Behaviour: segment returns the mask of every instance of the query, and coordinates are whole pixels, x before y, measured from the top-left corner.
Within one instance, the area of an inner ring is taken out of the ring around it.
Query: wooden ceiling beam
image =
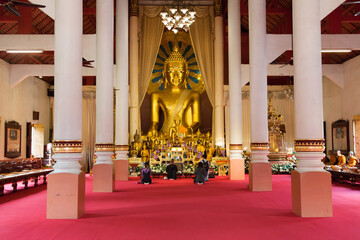
[[[17,23],[19,21],[20,17],[16,16],[12,16],[0,15],[0,23]]]

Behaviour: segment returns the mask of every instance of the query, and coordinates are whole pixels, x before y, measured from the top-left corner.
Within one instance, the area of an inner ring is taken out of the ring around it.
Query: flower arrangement
[[[286,163],[276,164],[272,164],[272,173],[275,174],[290,174],[292,170],[295,170],[296,168],[295,163],[293,162],[288,162]]]
[[[195,168],[193,164],[188,164],[184,165],[183,172],[184,170],[184,174],[194,174]]]

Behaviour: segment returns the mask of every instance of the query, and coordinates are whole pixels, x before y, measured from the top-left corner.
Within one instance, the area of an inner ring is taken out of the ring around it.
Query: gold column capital
[[[296,152],[323,152],[325,148],[325,140],[323,139],[295,139],[295,142],[294,147]]]
[[[95,152],[114,152],[115,148],[115,145],[112,143],[105,143],[107,144],[102,143],[100,144],[95,144]]]
[[[222,16],[222,7],[221,0],[214,0],[214,12],[216,17],[221,16]]]
[[[115,145],[115,151],[128,151],[129,149],[129,145]]]
[[[242,150],[242,144],[230,144],[229,149],[232,150]]]
[[[267,142],[252,142],[250,145],[250,149],[253,150],[260,150],[265,151],[269,149],[269,143]]]
[[[82,141],[80,140],[53,140],[53,144],[52,147],[53,153],[81,153],[83,148]]]
[[[139,7],[138,0],[130,0],[130,16],[138,16],[139,14]]]

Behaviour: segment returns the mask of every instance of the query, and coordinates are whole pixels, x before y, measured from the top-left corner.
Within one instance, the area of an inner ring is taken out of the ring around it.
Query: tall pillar
[[[245,177],[244,160],[242,156],[242,97],[241,74],[241,30],[240,7],[240,1],[236,0],[228,0],[228,21],[229,65],[229,114],[230,136],[230,169],[229,174],[231,180],[243,180]]]
[[[224,43],[223,22],[221,0],[216,0],[215,7],[215,30],[214,53],[215,75],[215,106],[214,111],[215,133],[215,146],[225,147],[224,130]]]
[[[85,175],[81,170],[81,166],[79,162],[83,157],[82,154],[82,49],[82,0],[64,0],[60,1],[56,1],[56,13],[57,23],[55,26],[55,74],[54,123],[53,158],[56,162],[54,170],[48,177],[47,196],[47,218],[52,219],[71,219],[78,218],[84,213],[85,193]]]
[[[113,0],[103,0],[96,3],[96,27],[97,31],[96,38],[96,52],[97,58],[96,69],[97,73],[96,96],[96,143],[95,147],[96,161],[93,168],[93,192],[112,192],[114,188],[113,161],[112,157],[114,153],[113,118],[113,87],[114,83],[113,64],[114,19],[114,4]]]
[[[128,68],[129,64],[128,63],[129,58],[128,53],[129,42],[128,37],[128,25],[129,21],[128,10],[128,1],[116,0],[116,85],[116,102],[115,143],[116,158],[114,162],[115,174],[115,180],[128,180],[128,145],[129,139],[128,135],[129,129],[128,116],[129,102],[128,75],[129,77]]]
[[[268,150],[269,146],[268,141],[268,127],[267,104],[267,72],[266,49],[266,0],[250,0],[248,4],[249,6],[249,43],[250,65],[250,109],[251,131],[251,161],[249,165],[249,188],[253,191],[272,191],[272,172],[271,165],[268,161]]]
[[[293,0],[293,22],[294,64],[294,95],[295,99],[294,103],[295,111],[295,146],[296,156],[299,160],[297,166],[297,170],[292,172],[291,178],[292,190],[292,211],[299,216],[306,217],[328,217],[332,216],[332,204],[331,177],[330,173],[324,171],[322,162],[324,145],[323,132],[322,74],[321,57],[320,0]]]
[[[139,71],[138,66],[139,62],[138,61],[138,53],[139,49],[138,40],[138,18],[139,8],[137,0],[131,0],[130,11],[130,52],[129,56],[130,64],[130,106],[129,104],[130,110],[130,141],[132,141],[136,131],[141,134],[139,127],[140,121],[139,102],[138,71]]]

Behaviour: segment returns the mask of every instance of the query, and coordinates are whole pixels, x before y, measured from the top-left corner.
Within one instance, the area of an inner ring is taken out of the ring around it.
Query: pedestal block
[[[297,215],[303,217],[333,217],[332,204],[332,195],[331,174],[328,172],[304,172],[292,171],[291,176],[292,205],[292,211]]]
[[[245,178],[245,166],[244,159],[230,159],[229,176],[231,181],[232,180],[244,180]]]
[[[84,212],[85,206],[85,173],[82,172],[78,174],[66,173],[54,173],[48,175],[47,194],[47,219],[76,219],[80,217]]]
[[[128,164],[128,160],[114,160],[115,179],[116,181],[121,180],[128,180],[129,170]]]
[[[115,181],[114,180],[114,174],[113,165],[111,164],[95,164],[93,167],[93,192],[113,192],[114,188]]]
[[[272,191],[272,172],[271,163],[265,162],[258,162],[256,163],[250,163],[249,166],[249,189],[252,191]]]

